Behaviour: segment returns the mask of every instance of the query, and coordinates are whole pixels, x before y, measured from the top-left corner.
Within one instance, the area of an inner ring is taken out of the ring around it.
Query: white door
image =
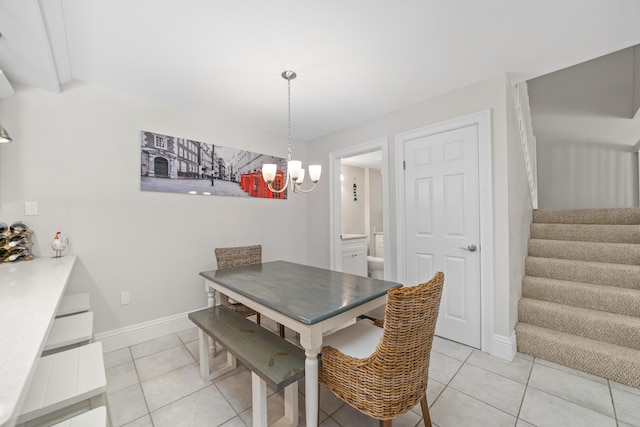
[[[478,348],[481,346],[480,313],[479,195],[478,174],[478,126],[476,124],[440,133],[421,136],[405,141],[404,150],[405,172],[406,284],[424,283],[438,271],[445,272],[445,281],[443,295],[436,330],[436,335]]]

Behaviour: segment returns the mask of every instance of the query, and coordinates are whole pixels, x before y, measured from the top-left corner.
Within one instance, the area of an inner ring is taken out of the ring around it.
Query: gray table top
[[[375,279],[283,261],[275,261],[261,264],[200,272],[201,276],[304,324],[314,324],[384,295],[392,288],[403,287],[398,283]]]

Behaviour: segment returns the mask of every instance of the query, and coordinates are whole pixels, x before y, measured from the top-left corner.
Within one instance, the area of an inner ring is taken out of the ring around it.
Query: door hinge
[[[406,170],[406,162],[407,161],[403,160],[403,170]]]

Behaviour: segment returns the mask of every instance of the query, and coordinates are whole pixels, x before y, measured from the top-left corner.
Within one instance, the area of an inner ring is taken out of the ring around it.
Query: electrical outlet
[[[25,201],[25,215],[32,216],[37,216],[38,214],[38,202],[36,201]]]
[[[122,292],[120,295],[120,304],[122,305],[126,305],[130,304],[130,292],[126,291],[128,292]]]

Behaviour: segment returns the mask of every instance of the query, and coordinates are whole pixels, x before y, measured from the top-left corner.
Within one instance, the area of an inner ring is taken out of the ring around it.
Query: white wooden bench
[[[68,417],[90,409],[102,406],[106,407],[107,422],[110,426],[110,422],[106,392],[106,378],[103,357],[102,344],[97,342],[40,358],[24,402],[17,420],[17,425],[28,427],[48,422],[62,420]]]
[[[43,356],[60,351],[75,347],[75,346],[87,344],[93,341],[93,312],[91,311],[53,319],[51,331],[43,348]]]
[[[305,355],[303,350],[283,338],[223,306],[216,306],[190,313],[187,317],[199,327],[200,365],[209,363],[208,341],[204,333],[215,339],[230,353],[244,364],[252,373],[252,383],[253,427],[267,427],[267,383],[277,391],[284,389],[285,399],[285,416],[272,425],[280,427],[298,426],[298,392],[297,381],[304,377]],[[216,377],[229,370],[226,365],[211,376]]]
[[[56,317],[61,317],[79,313],[85,312],[90,310],[90,300],[89,293],[81,293],[77,294],[71,294],[63,296],[60,305],[56,314]]]

